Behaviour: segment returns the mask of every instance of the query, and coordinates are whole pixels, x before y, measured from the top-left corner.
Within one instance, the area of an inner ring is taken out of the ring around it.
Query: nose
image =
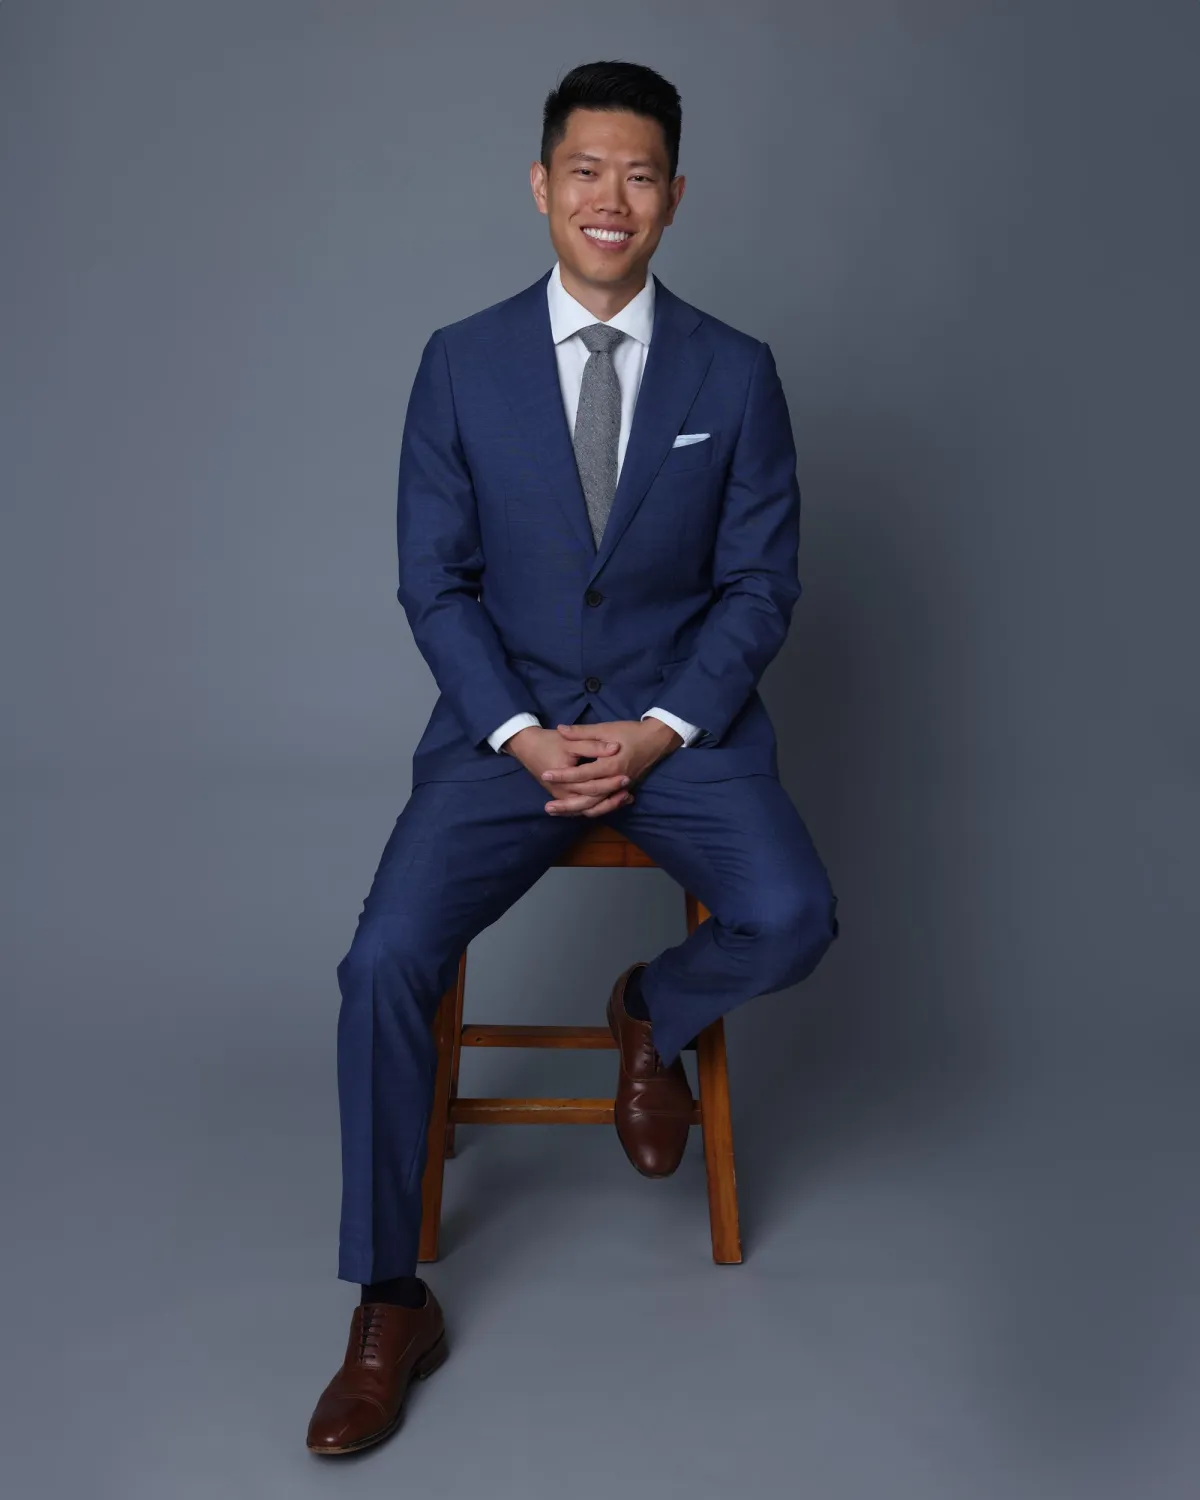
[[[602,174],[596,184],[592,209],[598,213],[613,213],[623,217],[627,209],[627,202],[624,178],[620,172],[614,172]]]

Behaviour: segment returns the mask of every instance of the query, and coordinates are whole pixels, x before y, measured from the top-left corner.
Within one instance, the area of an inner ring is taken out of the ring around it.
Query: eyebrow
[[[578,151],[570,154],[566,159],[571,161],[578,160],[593,162],[599,162],[604,158],[582,151]],[[658,167],[658,163],[650,159],[630,159],[623,164],[628,167],[641,166]]]

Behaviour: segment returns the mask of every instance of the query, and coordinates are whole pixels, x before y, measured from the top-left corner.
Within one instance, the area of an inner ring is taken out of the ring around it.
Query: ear
[[[672,224],[675,212],[684,194],[686,186],[686,178],[682,174],[672,180],[669,189],[669,205],[664,222],[667,226]]]
[[[531,189],[540,214],[548,215],[548,207],[546,195],[547,175],[545,168],[540,160],[536,160],[531,164],[530,173],[530,183]]]

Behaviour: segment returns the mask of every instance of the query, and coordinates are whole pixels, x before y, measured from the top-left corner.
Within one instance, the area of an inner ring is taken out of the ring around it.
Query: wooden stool
[[[461,1047],[503,1047],[616,1050],[607,1026],[463,1025],[463,1009],[467,951],[460,958],[456,983],[442,996],[433,1024],[438,1048],[438,1064],[428,1136],[428,1156],[422,1184],[423,1205],[419,1261],[437,1260],[445,1159],[454,1155],[454,1132],[457,1124],[612,1123],[615,1101],[601,1098],[461,1098],[457,1095]],[[725,1036],[720,1017],[687,1045],[697,1053],[699,1089],[694,1118],[703,1133],[713,1260],[720,1264],[742,1262],[734,1163]],[[584,834],[554,865],[594,868],[656,868],[657,863],[618,831],[600,823]],[[684,892],[687,929],[692,932],[711,913],[690,893]]]

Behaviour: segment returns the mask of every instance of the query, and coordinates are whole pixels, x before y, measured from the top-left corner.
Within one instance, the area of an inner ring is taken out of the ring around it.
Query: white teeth
[[[622,241],[631,237],[629,232],[611,230],[609,231],[586,228],[582,231],[590,237],[607,241]]]

